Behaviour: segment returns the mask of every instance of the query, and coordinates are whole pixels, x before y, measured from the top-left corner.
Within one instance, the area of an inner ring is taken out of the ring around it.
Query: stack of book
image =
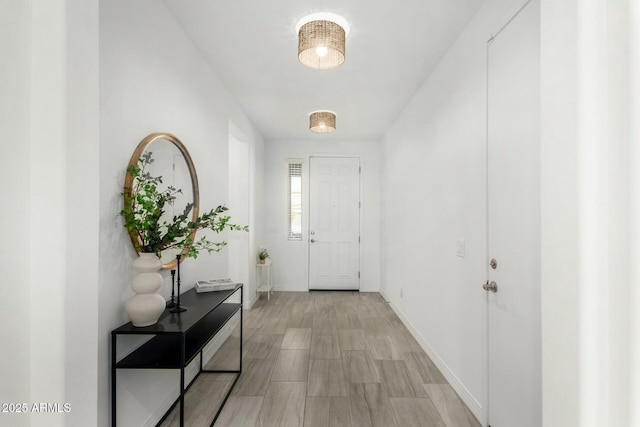
[[[234,289],[237,283],[229,278],[224,279],[216,279],[205,281],[197,281],[195,285],[195,289],[196,293],[200,293],[216,291],[227,290]]]

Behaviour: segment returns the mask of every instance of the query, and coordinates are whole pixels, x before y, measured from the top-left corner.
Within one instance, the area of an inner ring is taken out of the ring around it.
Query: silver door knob
[[[311,239],[310,241],[311,243],[315,243],[317,241],[315,239]]]
[[[487,283],[483,284],[483,289],[486,291],[490,291],[494,293],[497,292],[497,283],[494,281],[490,281],[492,282],[487,281]]]

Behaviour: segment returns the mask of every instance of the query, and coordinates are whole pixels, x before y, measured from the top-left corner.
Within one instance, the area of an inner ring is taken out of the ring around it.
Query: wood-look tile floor
[[[327,292],[303,293],[275,292],[268,301],[264,295],[251,309],[243,313],[243,372],[216,422],[215,427],[341,427],[379,426],[384,427],[480,427],[478,422],[381,296],[377,293]],[[208,426],[221,401],[221,396],[230,384],[229,375],[202,374],[187,394],[185,425],[192,427]],[[239,346],[239,331],[235,330],[207,365],[208,369],[237,369]],[[177,411],[175,410],[161,426],[177,426]]]

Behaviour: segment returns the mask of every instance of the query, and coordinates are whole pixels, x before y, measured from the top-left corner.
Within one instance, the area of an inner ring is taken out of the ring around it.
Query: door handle
[[[492,282],[487,281],[484,285],[483,283],[483,289],[486,291],[490,291],[494,293],[497,292],[497,283],[494,281],[490,281]]]
[[[310,242],[310,243],[314,243],[317,241],[315,239],[311,239]]]

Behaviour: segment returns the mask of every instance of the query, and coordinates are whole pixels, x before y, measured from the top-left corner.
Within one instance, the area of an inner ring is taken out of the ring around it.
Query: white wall
[[[385,135],[382,156],[384,160],[382,218],[382,291],[400,313],[452,385],[480,420],[486,417],[485,296],[481,288],[486,274],[486,42],[524,2],[489,0],[482,7],[421,87]],[[456,256],[456,242],[460,239],[466,243],[466,258]]]
[[[109,331],[128,320],[122,306],[130,296],[131,263],[135,255],[118,214],[122,203],[120,195],[126,166],[133,151],[141,139],[152,132],[169,132],[175,134],[186,146],[192,156],[199,179],[201,211],[228,203],[228,145],[230,120],[245,135],[254,153],[261,153],[262,140],[206,62],[162,3],[154,0],[132,2],[100,1],[100,115],[101,123],[100,146],[100,303],[98,335],[100,340],[98,365],[99,379],[99,423],[106,426],[109,421]],[[175,372],[143,372],[125,371],[118,374],[118,425],[153,425],[166,408],[161,406],[170,401],[177,389]],[[222,277],[228,274],[228,253],[224,251],[219,254],[201,254],[197,260],[185,260],[182,270],[184,290],[190,288],[196,279]],[[161,292],[167,297],[170,293],[170,277],[164,271],[165,284]],[[225,239],[225,234],[212,236],[213,239]]]
[[[2,424],[39,426],[96,425],[97,391],[97,337],[98,232],[97,228],[98,150],[98,58],[98,1],[57,0],[49,2],[10,1],[2,3],[2,55],[5,60],[2,78],[2,124],[7,136],[4,140],[5,155],[2,170],[7,196],[2,208],[3,234],[9,243],[2,252],[3,266],[12,289],[2,313],[3,337],[7,343],[2,350],[2,402],[22,403],[70,404],[71,413],[2,414]]]
[[[0,128],[4,137],[1,144],[5,155],[0,157],[0,181],[12,185],[3,185],[4,196],[0,205],[0,232],[8,244],[1,245],[0,256],[5,283],[10,284],[10,292],[5,288],[7,300],[12,300],[0,312],[0,334],[6,344],[0,352],[0,402],[30,402],[30,343],[29,324],[31,311],[30,296],[31,279],[29,250],[31,237],[29,223],[31,214],[30,192],[31,188],[30,169],[30,79],[31,67],[30,54],[31,22],[30,7],[26,2],[15,0],[0,3],[0,55],[3,59],[0,86]],[[2,414],[2,421],[15,426],[29,426],[29,418],[22,414]]]
[[[541,137],[541,213],[542,281],[541,298],[542,316],[543,425],[548,426],[579,425],[579,354],[578,350],[579,314],[578,250],[577,183],[577,134],[576,130],[577,112],[577,88],[574,83],[577,72],[576,53],[576,2],[549,2],[541,1]]]
[[[65,139],[67,160],[64,164],[67,197],[66,222],[66,281],[64,321],[65,339],[64,373],[65,400],[73,403],[73,411],[60,420],[62,425],[90,425],[96,422],[98,402],[98,379],[96,374],[100,337],[96,332],[98,324],[99,205],[99,110],[99,45],[98,38],[99,2],[95,0],[66,0],[66,35],[67,51],[65,59],[67,70],[65,93],[67,100],[65,119],[66,129]],[[48,349],[39,351],[32,347],[39,359],[49,359]],[[46,145],[48,134],[44,132],[33,136]],[[33,65],[44,74],[50,62]],[[49,39],[52,33],[43,25],[43,39]],[[40,18],[44,21],[50,21],[51,17],[44,13]],[[45,175],[42,179],[43,184],[49,182],[51,176]],[[45,288],[48,272],[41,277]],[[50,223],[44,222],[41,227],[51,228]],[[47,375],[33,370],[32,375]],[[49,200],[47,209],[56,203]],[[42,425],[51,426],[49,422],[43,420]],[[46,158],[47,163],[51,165],[51,158]],[[43,109],[45,115],[50,113]]]
[[[380,143],[373,141],[341,141],[324,142],[319,139],[304,141],[268,141],[265,145],[264,215],[265,219],[265,235],[264,246],[268,248],[272,261],[272,280],[275,290],[288,291],[308,291],[308,222],[309,200],[308,196],[309,156],[349,156],[360,157],[362,170],[361,183],[362,220],[361,225],[361,271],[360,290],[364,292],[378,292],[380,284]],[[287,163],[290,158],[303,159],[303,218],[302,241],[288,241],[287,236],[288,213],[287,202]]]
[[[640,147],[637,143],[640,139],[640,3],[629,1],[629,10],[622,10],[627,13],[628,20],[626,26],[629,32],[628,46],[630,51],[629,60],[629,113],[628,118],[630,124],[628,138],[625,142],[629,148],[628,155],[629,203],[628,207],[629,231],[629,260],[640,258]],[[640,266],[637,262],[629,263],[628,289],[629,293],[621,296],[623,303],[628,298],[629,329],[627,353],[629,364],[626,378],[629,382],[628,394],[629,410],[629,425],[640,425],[640,406],[634,403],[640,401],[640,277]]]
[[[542,148],[541,192],[542,208],[542,261],[543,421],[545,426],[637,426],[640,422],[639,396],[640,385],[639,346],[640,318],[638,314],[640,291],[637,259],[640,245],[639,230],[640,151],[638,147],[639,123],[638,73],[640,69],[640,9],[636,1],[620,0],[600,0],[582,2],[564,1],[541,2]]]

